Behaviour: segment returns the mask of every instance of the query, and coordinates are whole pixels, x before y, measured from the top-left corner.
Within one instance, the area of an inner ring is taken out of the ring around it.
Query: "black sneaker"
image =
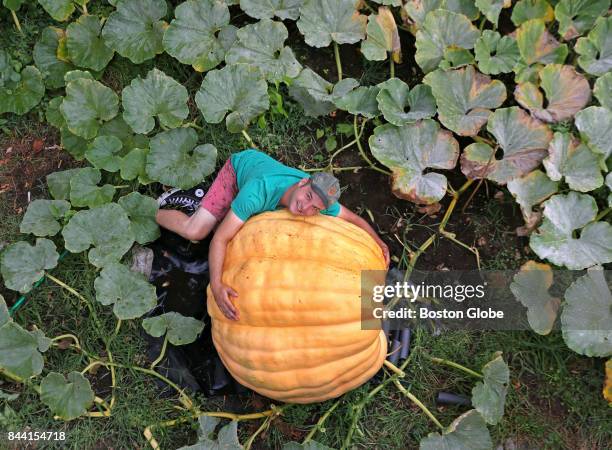
[[[180,210],[188,215],[192,215],[197,209],[206,192],[206,185],[197,185],[196,187],[186,190],[182,190],[179,188],[175,188],[165,192],[157,199],[159,207],[162,209],[176,209]]]

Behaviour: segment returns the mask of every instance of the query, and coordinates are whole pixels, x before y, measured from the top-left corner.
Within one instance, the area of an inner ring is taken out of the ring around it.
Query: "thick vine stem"
[[[161,350],[159,355],[151,364],[149,368],[154,369],[156,365],[160,363],[162,360],[164,358],[168,342],[168,335],[166,332]]]
[[[403,378],[405,377],[405,372],[399,369],[399,368],[389,361],[385,359],[383,363],[385,367],[395,373],[398,377]]]
[[[19,383],[24,383],[24,379],[13,373],[4,368],[0,368],[0,374],[14,382]]]
[[[594,220],[595,221],[599,221],[612,211],[612,207],[608,207],[600,212],[596,217]]]
[[[20,34],[24,35],[20,22],[15,12],[16,11],[11,10],[12,20],[13,18],[14,23]]]
[[[395,64],[392,56],[388,59],[390,59],[390,78],[394,78],[395,76]]]
[[[395,378],[394,383],[400,392],[408,398],[424,412],[441,430],[444,430],[444,427],[438,420],[425,405],[399,382],[400,381]]]
[[[340,56],[339,51],[339,47],[336,41],[333,41],[334,55],[336,63],[338,75],[338,81],[341,81],[343,78],[342,68]]]
[[[340,400],[338,400],[321,416],[313,428],[311,429],[302,442],[303,445],[309,442],[319,430],[324,430],[323,426],[325,422],[332,412],[337,408],[340,403]]]
[[[268,428],[270,424],[274,417],[275,416],[268,416],[263,422],[259,428],[251,435],[245,443],[243,447],[244,447],[244,450],[250,450],[251,447],[256,437],[263,431]]]
[[[368,164],[371,168],[379,172],[387,175],[391,175],[391,172],[380,168],[373,164],[372,162],[366,154],[361,143],[360,135],[357,130],[357,114],[354,117],[354,132],[355,136],[359,136],[357,139],[357,145],[361,156]]]
[[[460,364],[453,361],[448,360],[427,355],[423,355],[431,361],[437,364],[445,365],[461,370],[466,373],[472,376],[479,378],[483,378],[483,375],[468,368]]]
[[[255,148],[256,146],[247,131],[243,129],[241,132],[243,136],[244,136],[248,143],[251,147]]]

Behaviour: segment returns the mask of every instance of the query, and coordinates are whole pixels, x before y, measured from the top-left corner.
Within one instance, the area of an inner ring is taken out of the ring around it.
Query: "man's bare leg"
[[[166,209],[161,209],[157,211],[156,220],[159,225],[178,234],[186,239],[195,241],[203,239],[207,236],[217,223],[217,219],[209,211],[200,206],[193,215],[189,216],[181,211]]]

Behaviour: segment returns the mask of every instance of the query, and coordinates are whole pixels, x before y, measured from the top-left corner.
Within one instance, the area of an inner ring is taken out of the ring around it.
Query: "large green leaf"
[[[153,317],[147,318],[142,321],[142,325],[147,333],[154,337],[159,337],[166,334],[169,342],[174,345],[183,345],[188,344],[196,340],[197,336],[201,333],[205,324],[201,321],[191,317],[186,317],[176,312],[170,312]]]
[[[563,64],[568,53],[567,45],[559,43],[547,30],[544,21],[539,19],[525,21],[516,32],[516,38],[523,65],[516,65],[515,70],[519,76],[519,81],[525,81],[525,75],[521,76],[521,71],[524,71],[534,64]]]
[[[46,270],[56,267],[59,256],[56,250],[55,244],[50,240],[38,237],[34,246],[26,242],[22,241],[9,245],[3,252],[0,259],[0,270],[6,287],[13,290],[25,293],[30,291],[34,283],[41,278]]]
[[[136,148],[147,148],[149,143],[149,139],[147,136],[140,134],[135,134],[132,129],[123,119],[122,115],[118,115],[110,121],[104,123],[100,128],[98,136],[112,136],[117,138],[121,141],[124,152]]]
[[[478,382],[472,390],[472,404],[477,411],[481,414],[487,423],[494,425],[500,421],[504,413],[504,409],[509,380],[509,368],[498,351],[493,359],[483,366],[482,372],[484,376],[483,380]]]
[[[491,113],[491,109],[499,107],[506,100],[506,90],[504,84],[498,80],[491,80],[491,78],[476,71],[472,65],[467,67],[448,71],[437,70],[425,75],[424,82],[430,86],[438,107],[438,115],[440,120],[445,127],[460,135],[467,136],[476,136],[480,129],[487,121]]]
[[[257,19],[271,19],[276,16],[282,20],[290,19],[291,20],[297,20],[300,14],[300,8],[304,2],[304,0],[240,0],[240,8],[248,15]]]
[[[475,4],[478,8],[487,18],[491,22],[497,27],[499,16],[503,8],[509,8],[512,4],[512,0],[475,0]]]
[[[162,39],[167,23],[161,19],[166,15],[166,0],[131,0],[129,1],[120,1],[117,5],[117,10],[109,16],[105,23],[102,35],[108,47],[137,64],[155,57],[155,55],[163,52]]]
[[[140,244],[145,244],[156,240],[160,235],[159,227],[155,219],[158,208],[158,203],[154,198],[143,195],[137,192],[133,192],[118,199],[118,204],[126,211],[131,222],[131,227],[136,241]]]
[[[164,184],[185,189],[193,187],[214,171],[217,153],[216,149],[212,144],[197,145],[198,137],[196,132],[190,128],[180,128],[156,134],[151,140],[149,152],[147,156],[146,171],[149,177]]]
[[[51,342],[37,329],[38,333],[34,332],[28,332],[12,320],[8,320],[0,328],[0,369],[4,369],[19,377],[26,379],[41,374],[44,362],[41,352],[45,352]]]
[[[560,0],[555,7],[555,16],[559,24],[559,33],[564,40],[569,40],[581,35],[585,32],[590,30],[598,17],[605,14],[610,7],[610,0]]]
[[[82,169],[70,169],[62,171],[54,172],[46,176],[46,179],[50,194],[55,200],[65,200],[69,199],[70,193],[70,181],[72,177],[78,173]]]
[[[167,53],[174,57],[184,64],[191,64],[196,71],[203,72],[213,68],[223,61],[226,52],[231,46],[235,37],[236,27],[229,25],[230,15],[227,4],[219,0],[189,0],[177,6],[174,12],[175,18],[170,24],[163,37],[163,46]]]
[[[227,64],[245,63],[259,68],[269,82],[280,82],[287,78],[294,78],[300,73],[302,66],[296,59],[290,47],[283,45],[289,34],[284,23],[264,19],[256,23],[247,25],[237,31],[237,39],[225,56]]]
[[[105,170],[109,172],[115,172],[119,170],[120,166],[121,158],[119,155],[122,149],[122,144],[121,140],[114,136],[97,136],[88,147],[85,153],[85,158],[96,168]]]
[[[25,0],[2,0],[3,6],[12,11],[18,11],[21,6],[25,1]]]
[[[579,131],[582,138],[589,146],[592,150],[603,155],[607,159],[612,153],[612,111],[602,107],[591,106],[577,113],[575,119],[575,124]]]
[[[120,175],[122,179],[130,181],[138,178],[141,184],[147,184],[151,182],[146,173],[146,160],[148,153],[148,149],[137,148],[133,148],[130,152],[121,159],[120,168]]]
[[[588,195],[571,191],[566,195],[555,195],[544,203],[544,218],[542,226],[530,238],[530,245],[533,250],[540,258],[549,260],[559,266],[564,266],[573,270],[580,270],[594,265],[612,262],[612,226],[605,222],[593,222],[597,214],[597,206],[594,198]],[[575,231],[580,229],[580,236],[576,237]]]
[[[96,81],[82,78],[69,82],[66,87],[66,95],[60,107],[60,110],[66,121],[67,128],[74,134],[87,139],[91,139],[97,135],[100,125],[103,121],[107,121],[115,117],[118,111],[118,97],[111,89]]]
[[[327,47],[333,41],[339,44],[354,44],[364,39],[367,17],[360,14],[357,8],[360,0],[305,0],[300,9],[300,17],[297,23],[298,30],[304,35],[305,43],[313,47]]]
[[[12,319],[6,303],[3,296],[0,293],[0,327],[1,327],[5,324],[11,321]]]
[[[471,410],[456,418],[441,434],[437,433],[431,433],[425,438],[421,440],[419,450],[491,450],[493,446],[490,435],[485,422],[481,414],[475,410]]]
[[[416,34],[416,49],[415,60],[422,70],[426,73],[436,69],[445,57],[445,53],[450,49],[454,50],[461,49],[472,49],[480,34],[477,28],[472,24],[468,18],[463,15],[454,13],[446,10],[435,10],[428,14],[425,19],[423,26]]]
[[[368,118],[373,118],[381,114],[378,107],[377,96],[380,90],[380,86],[361,86],[352,90],[344,95],[339,97],[334,100],[334,104],[340,109],[347,111],[352,114],[357,115],[361,115]]]
[[[8,53],[4,49],[0,49],[0,89],[9,83],[18,82],[20,78],[19,74],[15,70],[14,64]]]
[[[394,63],[401,63],[402,57],[400,39],[395,19],[391,11],[386,7],[379,7],[378,14],[371,14],[368,18],[368,22],[366,30],[367,39],[361,43],[361,50],[366,59],[379,61],[386,60],[389,52]]]
[[[207,416],[200,416],[198,419],[199,423],[198,436],[198,441],[195,445],[181,447],[177,450],[242,450],[243,448],[238,439],[237,431],[238,421],[233,420],[228,424],[220,428],[215,439],[210,438],[220,420],[219,418]],[[312,448],[308,450],[316,450]]]
[[[575,70],[572,66],[556,64],[549,64],[539,71],[540,86],[530,82],[518,84],[515,89],[514,95],[517,102],[522,106],[529,110],[534,117],[546,122],[557,122],[570,119],[588,103],[591,97],[589,84],[586,78]],[[546,96],[542,95],[540,88],[545,92]]]
[[[89,0],[38,0],[38,2],[52,18],[58,21],[65,21],[71,16],[75,9],[75,4],[79,4],[81,5],[86,4]]]
[[[604,75],[598,78],[595,82],[593,90],[593,93],[601,105],[611,111],[612,111],[612,71],[609,71]]]
[[[109,184],[98,186],[98,184],[101,180],[101,174],[100,170],[90,167],[86,167],[77,170],[70,179],[70,201],[73,206],[80,207],[88,207],[92,208],[98,206],[111,202],[115,193],[115,187]]]
[[[68,374],[67,379],[61,374],[56,372],[50,372],[46,377],[42,379],[40,387],[40,400],[49,407],[54,414],[65,420],[71,420],[80,416],[86,413],[88,408],[92,406],[95,396],[88,380],[79,372],[73,371]]]
[[[503,158],[499,159],[495,157],[495,150],[485,143],[474,143],[465,148],[461,158],[461,170],[469,178],[487,178],[503,185],[513,179],[525,175],[537,167],[547,154],[548,145],[553,136],[548,126],[530,116],[524,111],[517,107],[498,109],[488,118],[487,129],[494,136],[503,152]]]
[[[571,189],[582,192],[587,192],[595,189],[602,185],[604,180],[600,170],[599,157],[578,139],[568,133],[556,132],[549,146],[549,156],[542,161],[549,177],[553,180],[558,181],[564,178]]]
[[[64,217],[71,207],[70,203],[64,200],[50,200],[38,199],[31,202],[28,206],[20,225],[20,233],[31,233],[37,236],[52,236],[56,234],[60,231],[61,227],[59,220]]]
[[[578,63],[583,70],[592,75],[601,76],[612,70],[612,16],[605,18],[602,17],[597,20],[593,28],[586,37],[579,38],[575,46],[575,51],[579,54]]]
[[[309,68],[304,68],[296,79],[292,81],[289,91],[290,96],[298,101],[303,108],[306,115],[315,117],[327,114],[335,109],[334,103],[341,100],[347,95],[356,89],[359,83],[355,80],[351,78],[345,78],[334,85],[323,78]]]
[[[310,440],[305,443],[300,443],[292,441],[286,443],[282,446],[281,450],[333,450],[333,449],[314,440]]]
[[[502,36],[497,32],[490,30],[484,30],[482,34],[476,42],[474,47],[476,59],[478,63],[478,67],[483,73],[495,75],[501,73],[507,73],[511,72],[521,56],[515,39],[510,36]]]
[[[3,84],[0,88],[0,114],[9,112],[21,115],[25,114],[37,105],[44,95],[45,88],[40,71],[35,66],[26,66],[18,75],[13,73],[14,80],[4,80]]]
[[[113,311],[116,317],[121,320],[125,320],[138,318],[149,311],[157,305],[157,299],[155,287],[149,283],[142,274],[132,271],[126,266],[119,263],[111,263],[103,268],[99,275],[94,282],[94,286],[96,293],[96,300],[104,305],[109,305],[114,304]]]
[[[252,120],[269,108],[269,99],[267,89],[267,84],[261,72],[257,67],[253,67],[246,64],[233,64],[218,70],[214,70],[207,73],[195,97],[196,104],[208,123],[220,123],[226,115],[226,128],[233,133],[237,133],[247,128]]]
[[[122,92],[122,102],[124,110],[123,117],[126,123],[137,133],[149,133],[155,126],[154,116],[158,116],[159,124],[168,128],[175,128],[181,125],[183,119],[187,117],[189,113],[187,103],[189,95],[185,87],[158,69],[154,68],[147,75],[145,79],[137,78],[133,79],[129,86],[125,87]]]
[[[604,357],[612,355],[612,331],[609,326],[612,321],[612,295],[610,291],[610,282],[605,273],[600,267],[588,269],[587,274],[577,279],[565,292],[565,304],[561,316],[563,337],[568,347],[580,354],[599,357]]]
[[[411,90],[405,82],[397,78],[392,78],[383,82],[378,85],[379,91],[376,97],[379,109],[387,121],[395,125],[400,126],[409,123],[413,123],[418,120],[432,117],[436,111],[434,98],[430,87],[422,84],[417,85]]]
[[[65,124],[60,130],[61,142],[61,147],[69,153],[75,160],[80,161],[84,159],[90,141],[74,134],[70,131]]]
[[[79,253],[90,248],[88,255],[89,260],[95,267],[103,267],[108,264],[119,261],[124,254],[130,249],[135,239],[127,214],[122,207],[115,203],[105,204],[105,205],[76,213],[62,231],[65,242],[65,248],[73,253]]]
[[[39,39],[34,46],[33,57],[35,64],[40,71],[45,81],[46,86],[53,89],[65,86],[64,75],[75,68],[71,63],[58,59],[57,54],[60,39],[65,38],[65,31],[58,28],[49,26],[43,30]]]
[[[464,15],[470,20],[474,20],[478,17],[479,12],[473,0],[409,0],[404,3],[404,8],[406,13],[410,19],[415,25],[416,29],[422,28],[428,13],[435,10],[442,9]]]
[[[511,19],[515,26],[519,26],[526,21],[534,19],[540,19],[546,22],[551,22],[554,18],[554,12],[552,7],[547,0],[519,0],[515,5],[512,11]]]
[[[66,45],[68,56],[75,65],[99,71],[106,67],[114,55],[114,50],[108,47],[101,35],[102,26],[102,22],[97,16],[89,15],[84,15],[69,25],[66,30]]]
[[[527,308],[527,316],[530,327],[537,333],[543,335],[549,334],[556,319],[560,303],[560,299],[550,295],[549,290],[553,282],[553,273],[549,265],[535,262],[530,260],[521,266],[520,271],[515,274],[509,288],[518,301]]]
[[[63,96],[59,96],[51,99],[48,103],[47,108],[45,112],[45,116],[47,123],[59,129],[65,126],[65,120],[62,115],[59,108],[63,100]]]
[[[557,192],[558,188],[558,182],[551,180],[546,174],[539,170],[535,170],[524,176],[508,181],[507,185],[508,189],[513,195],[520,206],[523,217],[525,221],[525,227],[521,227],[517,229],[517,234],[522,235],[528,235],[536,226],[541,217],[540,212],[534,212],[533,207],[539,204]]]
[[[441,130],[437,122],[430,119],[426,119],[399,127],[389,124],[376,127],[373,134],[369,140],[370,150],[376,159],[392,170],[392,190],[397,197],[409,200],[416,203],[431,204],[441,200],[446,192],[447,180],[444,175],[430,171],[424,172],[428,169],[451,169],[455,167],[459,153],[459,145],[450,132],[445,130]]]

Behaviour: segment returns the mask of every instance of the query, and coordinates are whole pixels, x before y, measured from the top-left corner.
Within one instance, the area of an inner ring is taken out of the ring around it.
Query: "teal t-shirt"
[[[237,195],[231,204],[231,209],[241,220],[246,221],[250,216],[263,212],[278,209],[280,199],[286,190],[301,179],[311,177],[306,172],[286,166],[264,153],[254,149],[250,149],[233,154],[230,159],[236,175],[238,191]],[[320,211],[323,215],[338,216],[341,206],[336,202],[326,209]]]

